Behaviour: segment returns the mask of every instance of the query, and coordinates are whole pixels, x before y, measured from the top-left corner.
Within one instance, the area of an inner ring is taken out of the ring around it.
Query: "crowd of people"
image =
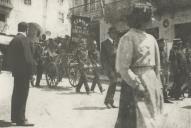
[[[8,69],[11,71],[14,78],[14,87],[12,96],[11,109],[11,121],[19,126],[32,126],[33,124],[28,123],[25,114],[26,104],[30,85],[29,84],[32,79],[33,79],[32,75],[37,75],[36,80],[35,86],[40,88],[40,83],[44,69],[45,61],[44,63],[45,58],[52,62],[56,61],[57,56],[61,54],[66,54],[68,49],[68,45],[70,38],[69,36],[66,36],[63,41],[63,42],[58,39],[51,39],[46,40],[45,36],[39,37],[39,42],[33,42],[29,39],[27,34],[28,28],[28,24],[24,22],[18,23],[18,33],[13,39],[10,43],[8,50],[8,55],[7,59]],[[91,91],[94,91],[96,84],[97,84],[102,94],[104,90],[102,87],[99,76],[99,69],[100,65],[98,63],[100,57],[98,52],[97,43],[91,37],[88,41],[92,44],[88,46],[86,42],[79,42],[79,44],[75,54],[78,62],[80,66],[79,71],[80,69],[80,79],[78,84],[76,88],[76,92],[79,93],[82,86],[84,83],[87,94],[91,92],[88,83],[86,69],[87,63],[91,63],[93,66],[93,75],[94,77],[92,82]]]
[[[159,123],[157,119],[161,116],[163,109],[163,102],[170,103],[171,97],[177,100],[182,97],[186,89],[191,97],[191,89],[189,85],[191,81],[191,47],[188,39],[188,45],[184,45],[180,38],[173,40],[173,45],[168,58],[165,46],[165,40],[161,39],[157,41],[153,36],[144,31],[145,24],[150,21],[152,14],[152,9],[150,3],[144,3],[138,4],[134,3],[132,10],[127,17],[129,29],[126,33],[120,34],[115,27],[110,27],[108,31],[108,38],[101,43],[101,48],[100,53],[97,47],[97,43],[93,34],[91,32],[87,41],[80,40],[76,53],[77,60],[80,66],[80,79],[75,91],[79,93],[81,89],[82,85],[84,85],[87,94],[95,90],[96,83],[101,93],[104,91],[100,81],[99,63],[102,66],[104,73],[109,79],[109,85],[104,102],[104,103],[108,109],[117,107],[114,103],[114,97],[117,83],[121,86],[121,92],[118,117],[115,128],[157,128]],[[18,33],[12,41],[11,41],[8,52],[8,65],[14,77],[14,88],[12,97],[11,118],[12,122],[20,126],[33,125],[28,123],[25,117],[25,111],[29,88],[29,82],[34,72],[34,64],[36,67],[37,78],[35,86],[39,87],[43,72],[43,57],[45,54],[49,56],[50,61],[55,61],[54,58],[59,54],[65,53],[69,49],[70,37],[66,35],[64,43],[59,40],[48,39],[47,41],[44,35],[40,40],[41,43],[31,46],[31,42],[27,39],[27,23],[23,22],[18,25]],[[93,65],[93,79],[91,88],[89,88],[86,69],[89,62]],[[168,87],[172,81],[172,87]]]

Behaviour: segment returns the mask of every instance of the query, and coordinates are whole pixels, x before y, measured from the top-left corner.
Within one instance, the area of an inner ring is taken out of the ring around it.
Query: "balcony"
[[[0,8],[2,9],[6,9],[7,11],[12,9],[13,7],[12,2],[11,4],[11,0],[0,0]]]
[[[72,16],[73,15],[88,17],[94,17],[98,18],[102,16],[103,12],[102,7],[100,0],[97,1],[93,2],[95,3],[89,3],[74,7],[69,10],[72,12]]]

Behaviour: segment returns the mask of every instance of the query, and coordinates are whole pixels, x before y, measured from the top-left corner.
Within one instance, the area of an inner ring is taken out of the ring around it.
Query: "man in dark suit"
[[[115,61],[117,45],[116,46],[117,35],[117,31],[114,27],[110,27],[108,32],[109,36],[108,39],[107,39],[101,43],[101,62],[105,73],[108,77],[110,82],[109,86],[104,103],[109,108],[116,108],[116,106],[114,104],[114,100],[113,100],[116,88],[117,80],[117,76],[115,68]]]
[[[38,87],[40,87],[40,82],[42,78],[43,70],[43,66],[42,53],[43,51],[41,50],[43,50],[40,44],[36,44],[34,52],[34,58],[37,64],[36,69],[36,75],[37,79],[36,77],[36,82],[35,86]]]
[[[28,27],[27,28],[27,23],[23,22],[22,22],[18,24],[18,33],[10,43],[8,51],[8,64],[10,71],[11,71],[14,78],[14,87],[12,96],[11,107],[11,118],[12,122],[19,126],[31,126],[34,124],[30,124],[28,123],[26,118],[25,117],[25,111],[26,105],[29,89],[29,81],[32,75],[33,70],[32,72],[34,61],[32,55],[32,51],[29,40],[28,39],[26,36]]]

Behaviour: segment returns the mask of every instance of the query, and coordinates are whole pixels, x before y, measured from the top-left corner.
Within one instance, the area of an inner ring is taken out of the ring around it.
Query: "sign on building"
[[[72,16],[71,23],[72,27],[71,25],[71,40],[72,44],[78,44],[83,41],[87,42],[87,40],[89,32],[90,18],[86,17],[78,16]]]

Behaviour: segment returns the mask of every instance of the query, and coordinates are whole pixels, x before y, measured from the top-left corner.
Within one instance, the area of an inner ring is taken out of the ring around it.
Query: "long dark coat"
[[[25,75],[29,76],[32,75],[32,71],[34,63],[32,52],[32,50],[29,39],[23,35],[19,33],[15,37],[10,43],[8,50],[8,66],[10,71],[12,72],[13,76],[18,75]]]
[[[108,77],[110,82],[110,85],[107,91],[106,97],[104,103],[106,104],[110,103],[108,104],[113,104],[114,102],[114,96],[116,88],[117,81],[117,77],[115,68],[115,64],[116,52],[114,41],[113,43],[108,39],[104,41],[103,41],[101,45],[101,63],[103,67],[105,73]]]
[[[108,39],[104,41],[101,43],[101,56],[100,54],[101,58],[101,63],[105,72],[109,72],[113,71],[111,72],[115,71],[115,59],[116,55],[114,43],[113,45],[112,42]]]
[[[30,42],[27,37],[26,37],[22,34],[17,34],[13,40],[10,43],[8,50],[8,64],[10,71],[11,71],[14,78],[14,87],[12,96],[11,107],[11,118],[12,122],[21,123],[25,121],[25,113],[26,105],[29,89],[29,84],[30,76],[32,75],[33,65],[34,63],[32,55],[32,51],[31,47]]]

